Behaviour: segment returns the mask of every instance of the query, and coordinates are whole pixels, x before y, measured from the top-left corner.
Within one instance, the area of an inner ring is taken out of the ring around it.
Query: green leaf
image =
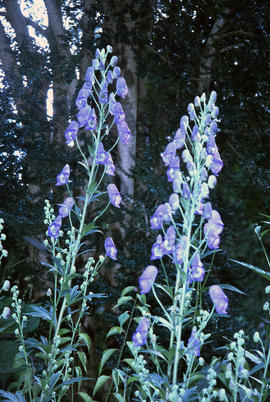
[[[121,394],[117,393],[112,394],[114,395],[114,396],[117,400],[117,401],[121,402],[125,402],[126,401]]]
[[[121,314],[118,318],[121,328],[125,322],[129,319],[130,315],[128,312],[125,312]]]
[[[119,298],[117,303],[113,308],[113,310],[122,305],[123,304],[127,303],[128,301],[132,300],[132,297],[130,296],[124,296]]]
[[[96,226],[91,222],[87,224],[84,224],[82,232],[82,237],[83,237],[89,234],[94,233],[102,233],[101,231],[96,229]]]
[[[129,286],[125,288],[124,288],[121,293],[121,297],[124,296],[129,293],[133,291],[135,291],[136,287],[134,286]]]
[[[85,333],[81,333],[79,334],[79,338],[84,344],[85,345],[86,345],[88,349],[88,352],[90,352],[91,341],[89,336]]]
[[[234,262],[247,268],[248,268],[259,275],[260,275],[267,279],[268,280],[270,280],[270,273],[267,272],[261,269],[250,264],[249,264],[232,259],[229,259],[229,260]]]
[[[86,367],[87,359],[85,353],[82,351],[78,351],[77,353],[82,364],[85,372],[87,372],[87,365]]]
[[[80,392],[78,393],[81,398],[86,402],[98,402],[94,400],[88,395],[84,392]]]
[[[247,296],[247,294],[235,287],[235,286],[227,284],[219,284],[219,285],[222,289],[226,289],[234,292],[242,294],[246,296]]]
[[[110,376],[103,375],[99,377],[98,378],[94,388],[93,395],[95,395],[98,391],[108,380],[109,378],[110,380]]]
[[[103,353],[99,367],[99,376],[101,372],[103,368],[103,367],[106,362],[117,349],[108,349],[103,352]]]
[[[121,334],[123,331],[124,333],[124,330],[118,326],[114,326],[116,327],[112,327],[106,336],[106,339],[111,336]]]

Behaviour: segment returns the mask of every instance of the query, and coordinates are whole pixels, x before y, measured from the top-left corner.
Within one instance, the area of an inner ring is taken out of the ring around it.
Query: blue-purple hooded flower
[[[91,93],[91,91],[90,89],[82,88],[79,92],[76,101],[76,105],[79,110],[86,106],[87,104],[87,100]]]
[[[200,259],[200,257],[198,253],[195,253],[195,254],[192,259],[191,264],[191,271],[189,275],[189,280],[190,282],[195,281],[202,282],[204,277],[205,272],[204,269],[203,265]]]
[[[92,108],[88,119],[85,127],[88,130],[95,130],[96,128],[97,122],[97,118],[96,113],[94,108]]]
[[[106,253],[107,256],[114,260],[117,260],[116,256],[117,254],[117,250],[113,241],[112,237],[107,237],[109,238],[106,238],[104,245]]]
[[[122,200],[120,193],[117,188],[113,183],[112,183],[107,186],[107,188],[109,197],[111,204],[118,208],[120,208],[120,204]]]
[[[140,292],[141,294],[145,294],[149,292],[151,289],[155,281],[156,277],[158,273],[158,269],[155,266],[151,265],[145,269],[139,279]]]
[[[141,346],[145,345],[147,341],[148,331],[150,323],[149,319],[148,319],[145,317],[143,317],[140,321],[138,326],[135,332],[132,337],[132,341],[134,342],[135,346]]]
[[[89,105],[86,105],[80,109],[78,115],[77,113],[77,118],[80,127],[84,127],[91,116],[91,109]]]
[[[126,117],[121,104],[120,102],[113,102],[110,108],[110,110],[112,113],[114,117],[114,122],[115,124],[119,124],[121,121],[125,120],[125,116]]]
[[[73,198],[69,197],[67,197],[63,203],[63,204],[60,205],[59,210],[59,214],[62,218],[67,217],[70,213],[74,204],[74,202]]]
[[[180,264],[183,262],[184,257],[187,244],[188,239],[187,236],[183,235],[177,242],[175,248],[173,256],[174,256],[174,262]]]
[[[117,79],[116,86],[116,94],[123,98],[125,98],[128,93],[128,88],[125,79],[122,77],[121,77]]]
[[[188,346],[187,344],[188,349],[190,349],[197,357],[200,356],[200,342],[197,335],[197,331],[194,329],[193,328],[190,338],[188,340]]]
[[[131,136],[131,133],[129,128],[125,120],[122,120],[117,124],[118,134],[120,140],[123,144],[127,144],[128,143]]]
[[[104,147],[101,141],[98,145],[97,149],[96,158],[96,163],[99,164],[105,165],[107,162],[108,158],[108,154],[104,149]]]
[[[72,121],[69,125],[66,131],[65,132],[65,136],[66,142],[68,146],[73,146],[74,142],[75,140],[76,142],[77,134],[79,129],[79,125],[78,122],[74,121]]]
[[[62,170],[57,176],[57,179],[56,186],[59,186],[67,184],[69,179],[70,173],[70,167],[67,163]]]
[[[60,215],[58,215],[54,221],[51,224],[48,229],[48,236],[53,238],[56,239],[58,237],[60,228],[61,228],[62,223],[62,219]]]
[[[176,132],[175,136],[173,140],[173,144],[175,145],[176,149],[181,149],[184,145],[185,143],[186,133],[181,131],[179,128]]]
[[[162,236],[159,234],[157,237],[156,241],[153,245],[151,251],[151,256],[150,260],[152,260],[161,259],[163,256],[164,255],[163,244]]]
[[[174,160],[176,155],[176,145],[172,142],[168,144],[163,153],[161,153],[161,156],[166,167],[173,163]]]
[[[220,287],[221,286],[216,285],[212,285],[209,289],[209,293],[212,301],[218,314],[227,314],[228,302],[228,298]]]

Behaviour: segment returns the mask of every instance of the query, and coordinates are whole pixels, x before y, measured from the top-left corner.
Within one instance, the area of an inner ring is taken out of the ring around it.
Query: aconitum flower
[[[94,70],[98,70],[100,67],[100,63],[98,59],[96,58],[92,60],[92,66]]]
[[[173,162],[176,155],[176,145],[172,142],[168,144],[163,153],[161,153],[161,156],[165,165],[165,166],[169,166]]]
[[[107,256],[114,260],[117,260],[116,256],[117,254],[117,250],[113,241],[112,237],[107,237],[109,238],[106,238],[104,245],[106,253]]]
[[[77,118],[80,127],[84,127],[91,116],[91,109],[89,105],[84,106],[86,107],[81,108],[78,114],[77,113]]]
[[[209,293],[212,301],[218,314],[227,314],[228,302],[228,298],[220,287],[221,286],[216,285],[212,285],[209,289]]]
[[[91,93],[91,90],[87,90],[86,88],[81,88],[79,92],[76,101],[76,105],[79,110],[86,106],[87,104],[87,100]]]
[[[176,132],[175,136],[172,142],[173,142],[174,146],[175,144],[176,149],[180,149],[184,146],[185,142],[186,133],[181,131],[179,128]]]
[[[179,198],[178,194],[174,193],[172,193],[169,198],[169,203],[171,207],[172,211],[176,211],[179,207]]]
[[[68,183],[69,178],[70,174],[70,166],[67,164],[66,164],[61,172],[57,175],[57,179],[56,186],[60,186]]]
[[[127,121],[121,121],[117,124],[118,134],[120,140],[123,144],[127,144],[128,143],[131,136],[131,133],[129,128],[126,122]]]
[[[122,77],[121,77],[117,79],[116,86],[116,94],[123,98],[125,98],[128,93],[128,88],[125,79]]]
[[[187,131],[187,129],[189,122],[188,116],[185,115],[181,117],[180,122],[180,128],[182,132],[186,133]]]
[[[98,145],[97,149],[96,158],[96,163],[99,164],[105,165],[107,162],[108,158],[108,154],[104,149],[103,144],[100,142]]]
[[[196,281],[202,282],[204,277],[205,272],[204,269],[203,265],[201,261],[198,253],[195,253],[195,254],[192,259],[191,264],[191,271],[189,277],[189,282]]]
[[[151,251],[151,256],[150,260],[154,260],[162,258],[164,254],[163,247],[162,242],[163,244],[162,237],[160,234],[157,237],[156,241],[153,245]]]
[[[147,340],[148,330],[150,322],[146,317],[143,317],[140,321],[138,326],[135,332],[132,337],[132,341],[134,342],[135,346],[142,346],[146,344]]]
[[[113,68],[114,67],[117,65],[118,60],[117,56],[112,56],[111,61],[110,59],[110,64]]]
[[[214,119],[216,119],[219,113],[219,108],[217,106],[213,106],[212,112],[211,113],[211,117]]]
[[[176,155],[173,161],[170,165],[168,170],[167,171],[167,177],[169,182],[173,182],[174,178],[175,178],[175,174],[180,168],[180,158],[177,156]]]
[[[208,203],[204,204],[203,213],[205,219],[210,220],[212,216],[212,207],[211,202],[206,202]]]
[[[59,215],[63,218],[68,216],[71,211],[72,208],[74,204],[74,202],[73,198],[69,197],[67,197],[63,204],[60,205],[59,211]]]
[[[162,205],[158,206],[154,214],[151,218],[150,221],[151,229],[161,229],[162,227],[163,222],[164,218],[164,204],[160,204]]]
[[[113,83],[113,77],[111,69],[110,71],[109,69],[106,77],[106,81],[107,85],[109,85]]]
[[[182,190],[182,197],[187,200],[188,199],[190,199],[191,195],[190,189],[188,183],[186,181],[183,183]]]
[[[208,139],[206,149],[208,154],[215,155],[218,153],[218,149],[215,141],[215,137],[212,135],[210,135]]]
[[[90,83],[93,84],[94,84],[95,80],[94,75],[94,68],[91,66],[87,68],[85,76],[85,81]]]
[[[217,180],[217,179],[214,175],[210,175],[208,179],[208,186],[211,190],[212,189],[216,186]]]
[[[114,176],[115,174],[115,166],[112,159],[111,154],[108,153],[108,158],[106,164],[106,173],[109,175]]]
[[[207,238],[207,244],[210,250],[211,249],[217,249],[219,246],[220,240],[219,236],[221,233],[223,229],[224,225],[219,214],[216,210],[212,210],[212,213],[210,218],[206,224],[204,226],[204,233]]]
[[[97,122],[97,118],[96,113],[94,108],[92,108],[90,113],[89,118],[87,121],[85,128],[88,130],[95,130],[96,128]]]
[[[193,121],[197,120],[196,119],[196,114],[193,103],[190,103],[188,106],[187,110],[189,114],[190,119]]]
[[[174,262],[180,264],[183,262],[185,251],[187,244],[188,239],[187,236],[183,235],[180,240],[177,241],[174,252]]]
[[[188,346],[187,344],[188,349],[191,349],[192,353],[193,353],[197,356],[200,356],[200,342],[197,335],[197,331],[194,329],[193,328],[190,338],[188,340]]]
[[[111,183],[107,187],[109,197],[111,204],[118,208],[120,208],[120,204],[122,200],[122,198],[116,186],[117,185],[115,185]]]
[[[166,234],[165,235],[164,240],[162,244],[163,252],[168,255],[172,253],[174,250],[175,241],[176,237],[176,233],[175,229],[173,225],[171,225],[167,230]]]
[[[4,308],[1,316],[4,320],[7,319],[10,314],[10,308],[6,306]]]
[[[107,103],[108,99],[108,92],[107,83],[105,82],[102,87],[99,94],[99,102],[103,104]]]
[[[149,292],[151,289],[155,281],[156,277],[158,273],[158,269],[155,266],[151,265],[145,269],[139,279],[140,292],[141,294],[145,294]]]
[[[116,66],[115,66],[113,70],[113,71],[112,75],[114,79],[116,79],[120,76],[121,72],[121,71],[120,67]]]
[[[61,228],[62,223],[62,219],[60,215],[58,215],[56,219],[52,222],[48,229],[48,236],[56,239],[58,237],[60,228]]]
[[[79,125],[78,122],[74,121],[72,121],[69,125],[65,133],[66,142],[68,146],[73,146],[74,142],[75,140],[76,142],[77,134],[79,129]]]
[[[219,153],[217,152],[215,155],[213,160],[210,166],[211,172],[216,176],[218,175],[221,170],[223,166],[223,162],[220,157]]]
[[[200,105],[200,97],[198,96],[196,96],[194,100],[194,105],[197,107],[201,106]]]
[[[208,110],[211,112],[216,101],[217,95],[218,94],[214,91],[212,91],[210,95],[209,101],[207,105]]]
[[[195,124],[193,128],[191,138],[193,142],[198,142],[200,139],[200,135],[198,126]]]
[[[125,120],[125,116],[126,117],[121,104],[120,102],[115,102],[111,104],[110,110],[114,117],[114,122],[115,124],[119,124],[121,121]]]
[[[213,135],[215,135],[217,131],[217,125],[216,121],[212,121],[210,125],[210,133]]]
[[[173,182],[173,189],[174,193],[181,193],[181,186],[183,181],[181,172],[180,171],[176,171],[175,174]]]

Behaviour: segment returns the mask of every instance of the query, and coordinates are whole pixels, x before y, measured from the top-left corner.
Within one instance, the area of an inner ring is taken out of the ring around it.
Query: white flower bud
[[[10,287],[10,281],[9,280],[5,280],[5,281],[2,288],[4,292],[5,291],[8,291]]]
[[[6,306],[5,306],[2,313],[2,317],[3,319],[7,319],[10,314],[10,308]]]

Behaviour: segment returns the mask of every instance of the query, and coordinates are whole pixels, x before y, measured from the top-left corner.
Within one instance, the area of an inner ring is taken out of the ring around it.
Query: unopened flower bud
[[[2,288],[4,292],[5,291],[8,291],[10,287],[10,281],[9,280],[5,280],[5,281]]]
[[[10,314],[10,308],[6,306],[5,306],[2,313],[2,317],[3,319],[7,319]]]

